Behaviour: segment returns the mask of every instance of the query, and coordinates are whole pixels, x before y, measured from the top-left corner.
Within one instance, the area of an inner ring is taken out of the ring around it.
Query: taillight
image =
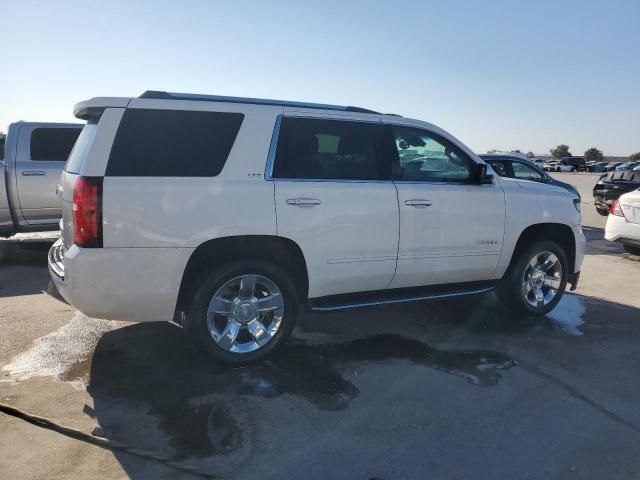
[[[619,200],[614,200],[611,205],[609,211],[610,214],[612,215],[624,217],[624,214],[620,205]]]
[[[79,177],[74,184],[72,209],[73,211],[73,243],[80,247],[93,248],[102,246],[102,177]]]

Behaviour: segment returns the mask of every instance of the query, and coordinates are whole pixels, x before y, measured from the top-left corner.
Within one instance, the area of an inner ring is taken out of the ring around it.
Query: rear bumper
[[[605,239],[611,241],[634,246],[640,246],[640,224],[628,222],[625,217],[613,215],[608,215],[605,230]]]
[[[80,248],[74,245],[65,251],[61,239],[51,247],[49,254],[49,270],[51,278],[60,293],[66,301],[88,316],[99,318],[140,322],[155,321],[169,321],[173,319],[179,289],[184,269],[193,249],[182,248]]]

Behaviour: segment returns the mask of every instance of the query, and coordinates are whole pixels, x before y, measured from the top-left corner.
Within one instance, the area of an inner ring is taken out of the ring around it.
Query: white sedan
[[[618,200],[614,200],[611,206],[605,229],[605,238],[622,244],[627,252],[635,254],[640,254],[640,189],[621,195]]]

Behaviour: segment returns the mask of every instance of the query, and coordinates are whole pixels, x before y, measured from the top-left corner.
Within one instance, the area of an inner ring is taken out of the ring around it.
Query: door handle
[[[21,172],[23,176],[42,176],[46,175],[46,172],[45,171],[33,170],[25,170]]]
[[[319,205],[322,203],[319,199],[311,198],[292,198],[286,200],[287,205],[297,206],[304,207]]]
[[[432,201],[423,199],[411,199],[409,200],[405,200],[404,204],[408,206],[410,206],[418,208],[423,208],[428,207],[432,205]]]

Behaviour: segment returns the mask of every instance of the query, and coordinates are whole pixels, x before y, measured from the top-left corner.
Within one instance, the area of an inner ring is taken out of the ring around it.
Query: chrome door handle
[[[320,205],[321,203],[322,202],[318,199],[310,198],[290,198],[292,199],[287,199],[286,202],[288,205],[305,207],[307,206],[311,206]]]
[[[62,185],[58,184],[57,186],[56,184],[55,191],[56,195],[60,196],[61,197],[64,191]]]
[[[404,204],[408,206],[410,206],[418,208],[424,208],[432,205],[432,201],[423,199],[412,199],[408,200],[405,200]]]
[[[44,171],[32,170],[25,170],[21,172],[23,176],[42,176],[46,175],[46,172]]]

